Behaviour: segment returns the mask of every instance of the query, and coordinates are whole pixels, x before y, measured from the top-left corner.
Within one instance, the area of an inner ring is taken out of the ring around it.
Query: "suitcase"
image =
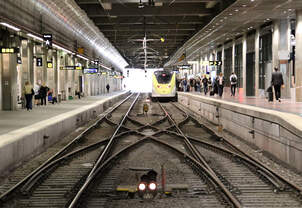
[[[210,96],[214,96],[215,92],[214,94],[214,91],[210,91]]]
[[[268,100],[269,102],[273,102],[273,92],[268,92]]]

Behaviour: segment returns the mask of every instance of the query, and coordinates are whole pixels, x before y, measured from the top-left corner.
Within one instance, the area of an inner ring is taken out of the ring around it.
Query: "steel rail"
[[[281,175],[277,173],[270,167],[265,164],[256,158],[252,156],[246,152],[243,151],[235,145],[230,142],[227,138],[224,138],[216,134],[215,131],[214,131],[209,128],[205,126],[205,127],[206,128],[210,130],[213,133],[222,139],[236,151],[238,152],[247,158],[265,169],[269,172],[270,172],[270,175],[273,175],[279,179],[279,180],[288,185],[294,189],[299,192],[299,195],[302,199],[302,188],[298,186]],[[191,118],[201,125],[204,125],[191,115],[190,116]],[[178,105],[173,104],[174,106],[180,110],[180,111],[185,112],[184,110],[177,106]]]
[[[222,147],[217,146],[211,143],[205,141],[201,141],[200,139],[190,136],[187,136],[188,139],[197,143],[198,143],[209,146],[210,147],[218,150],[228,154],[229,155],[233,157],[237,157],[237,158],[242,160],[252,165],[258,169],[259,173],[272,183],[277,189],[282,190],[284,189],[284,187],[282,183],[276,179],[276,176],[265,168],[261,166],[261,165],[254,161],[249,158],[230,150],[226,149]],[[175,136],[182,137],[182,135],[172,131],[168,131],[169,134],[173,134]]]
[[[172,122],[179,133],[183,138],[187,147],[194,157],[195,158],[202,164],[204,170],[208,172],[210,172],[209,173],[211,177],[217,184],[228,198],[233,205],[238,208],[241,208],[242,206],[240,202],[238,200],[225,186],[220,180],[212,169],[208,164],[200,153],[196,148],[189,140],[184,134],[177,124],[163,106],[160,104],[161,109],[164,111],[170,121]]]
[[[21,191],[23,193],[27,192],[36,182],[38,178],[40,178],[43,174],[43,172],[61,162],[75,156],[76,155],[80,153],[99,146],[104,144],[108,142],[110,138],[108,138],[103,140],[92,144],[81,148],[77,150],[71,152],[55,160],[54,160],[45,166],[35,174],[22,186]],[[132,130],[129,131],[120,133],[121,134],[116,135],[115,139],[116,138],[119,138],[129,134],[137,134],[137,132]]]
[[[117,108],[129,99],[133,94],[133,93],[127,97],[114,106],[114,107],[104,114],[99,114],[102,115],[96,122],[88,127],[80,134],[65,146],[55,154],[47,160],[37,168],[29,174],[27,176],[1,195],[0,197],[0,201],[4,201],[9,195],[24,184],[34,175],[39,171],[46,165],[54,160],[59,157],[73,145],[78,141],[80,140],[94,128],[96,128],[106,116],[107,114],[111,113]]]
[[[129,113],[132,109],[137,101],[140,94],[138,94],[126,113],[123,117],[121,121],[113,134],[110,139],[102,153],[93,167],[89,173],[84,184],[82,186],[68,207],[70,208],[74,208],[76,205],[82,194],[88,186],[90,182],[93,178],[94,173],[102,163],[103,163],[107,156],[110,151],[113,144],[114,139],[116,135],[126,120]]]

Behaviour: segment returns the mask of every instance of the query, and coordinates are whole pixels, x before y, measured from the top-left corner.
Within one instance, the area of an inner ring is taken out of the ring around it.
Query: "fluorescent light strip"
[[[101,64],[100,65],[104,68],[109,70],[113,70],[112,69]]]
[[[68,53],[75,54],[69,50],[62,47],[56,44],[51,44],[58,49],[62,50]]]
[[[43,42],[43,38],[41,38],[37,36],[30,33],[28,33],[27,36],[31,37],[40,41]]]
[[[81,58],[87,61],[90,60],[80,55],[77,55],[77,57]]]
[[[1,22],[0,24],[11,29],[15,30],[16,31],[20,31],[20,29],[9,24],[4,22]]]

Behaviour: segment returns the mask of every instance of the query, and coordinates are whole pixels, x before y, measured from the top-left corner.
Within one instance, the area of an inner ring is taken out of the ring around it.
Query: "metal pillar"
[[[297,13],[296,18],[297,16],[296,25],[296,58],[295,67],[296,73],[295,71],[296,85],[296,102],[302,102],[302,10],[298,10]]]

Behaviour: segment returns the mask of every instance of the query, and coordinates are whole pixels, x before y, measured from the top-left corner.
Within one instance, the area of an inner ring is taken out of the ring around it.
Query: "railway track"
[[[142,115],[142,107],[146,100],[146,96],[131,95],[108,111],[102,117],[79,136],[81,142],[77,141],[69,144],[69,146],[40,166],[39,170],[25,178],[24,182],[19,182],[17,187],[10,189],[0,197],[3,207],[102,207],[293,207],[302,207],[301,200],[301,188],[281,177],[259,161],[251,157],[220,138],[178,106],[171,103],[151,103],[148,116]],[[152,169],[160,173],[164,170],[166,182],[162,187],[162,175],[157,176],[160,193],[152,202],[142,203],[138,197],[132,193],[136,187],[139,177],[145,169]],[[129,191],[117,191],[117,187],[123,187]],[[171,195],[163,194],[170,191]]]

